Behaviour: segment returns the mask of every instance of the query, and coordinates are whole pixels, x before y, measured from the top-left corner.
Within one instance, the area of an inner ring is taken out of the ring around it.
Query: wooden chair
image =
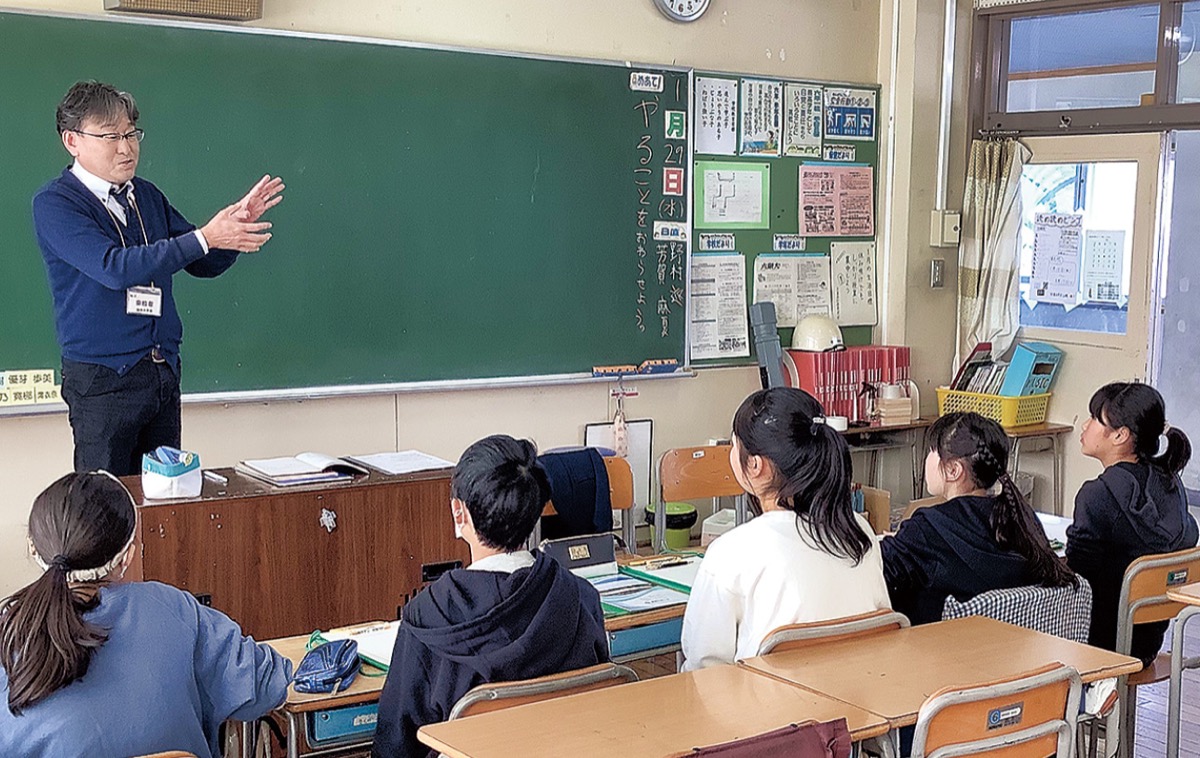
[[[1078,671],[1061,664],[1053,664],[1013,677],[965,687],[955,686],[945,688],[927,698],[919,711],[911,754],[912,758],[946,758],[965,755],[990,755],[1008,758],[1071,758],[1082,687]]]
[[[737,524],[745,522],[745,493],[737,481],[729,462],[730,445],[718,445],[671,449],[659,459],[658,474],[658,504],[655,511],[655,522],[654,553],[666,552],[666,502],[710,498],[715,499],[724,496],[737,497]]]
[[[1138,624],[1170,620],[1186,607],[1183,603],[1170,600],[1166,594],[1167,590],[1200,578],[1200,547],[1169,553],[1144,556],[1132,562],[1125,572],[1118,604],[1116,652],[1128,655],[1131,649],[1134,626]],[[1159,653],[1154,661],[1140,672],[1122,678],[1118,685],[1121,718],[1118,755],[1127,758],[1133,755],[1132,749],[1136,717],[1136,689],[1141,686],[1166,681],[1171,677],[1172,657],[1171,653]],[[1096,731],[1094,721],[1089,740],[1095,745]]]
[[[632,517],[632,511],[634,503],[634,490],[632,469],[625,458],[614,456],[603,456],[604,465],[608,476],[610,498],[613,511],[622,511],[622,537],[631,553],[636,546],[635,527]],[[542,513],[542,517],[557,515],[552,502],[547,502]],[[530,544],[535,545],[540,542],[540,522],[531,537]]]
[[[468,691],[454,705],[447,720],[451,720],[554,698],[639,681],[634,669],[610,662],[590,667],[532,679],[511,682],[480,685]]]
[[[888,631],[910,627],[909,619],[900,613],[885,608],[865,614],[823,621],[781,626],[771,631],[760,644],[756,655],[762,656],[775,652],[799,649],[821,643],[848,638],[864,637]]]
[[[760,644],[757,652],[759,656],[809,647],[818,644],[842,639],[864,637],[910,627],[909,619],[902,614],[888,609],[880,609],[869,613],[817,622],[784,625],[771,631]],[[871,753],[888,758],[895,758],[897,753],[894,743],[887,736],[864,741],[864,747]]]

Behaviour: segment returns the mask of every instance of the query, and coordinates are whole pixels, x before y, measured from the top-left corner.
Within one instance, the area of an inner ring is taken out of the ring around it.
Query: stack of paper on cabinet
[[[264,459],[255,459],[243,461],[234,468],[237,472],[280,487],[293,486],[315,483],[338,483],[351,481],[355,474],[367,475],[368,470],[355,463],[319,453],[307,452],[298,455]]]

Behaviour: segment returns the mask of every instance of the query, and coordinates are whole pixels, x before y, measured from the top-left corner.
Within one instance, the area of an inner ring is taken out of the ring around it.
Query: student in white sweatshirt
[[[853,512],[851,501],[851,458],[844,437],[826,424],[822,408],[813,397],[798,389],[775,388],[754,393],[744,401],[734,417],[730,463],[738,481],[748,494],[756,517],[711,543],[703,560],[686,609],[682,635],[684,670],[694,670],[754,656],[762,640],[774,629],[787,624],[821,621],[890,608],[880,550],[864,517]]]

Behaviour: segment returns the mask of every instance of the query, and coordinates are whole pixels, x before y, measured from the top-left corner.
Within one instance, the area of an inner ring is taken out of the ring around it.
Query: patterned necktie
[[[131,187],[128,183],[119,187],[114,187],[110,189],[110,195],[118,204],[123,209],[125,216],[125,224],[128,226],[131,210],[129,195]]]

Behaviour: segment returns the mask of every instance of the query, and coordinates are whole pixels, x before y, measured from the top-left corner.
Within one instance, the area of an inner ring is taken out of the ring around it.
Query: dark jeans
[[[152,362],[147,356],[122,376],[107,367],[63,359],[62,396],[67,405],[74,438],[74,466],[76,471],[106,470],[119,477],[141,473],[141,456],[161,445],[180,447],[180,381],[168,364]]]

